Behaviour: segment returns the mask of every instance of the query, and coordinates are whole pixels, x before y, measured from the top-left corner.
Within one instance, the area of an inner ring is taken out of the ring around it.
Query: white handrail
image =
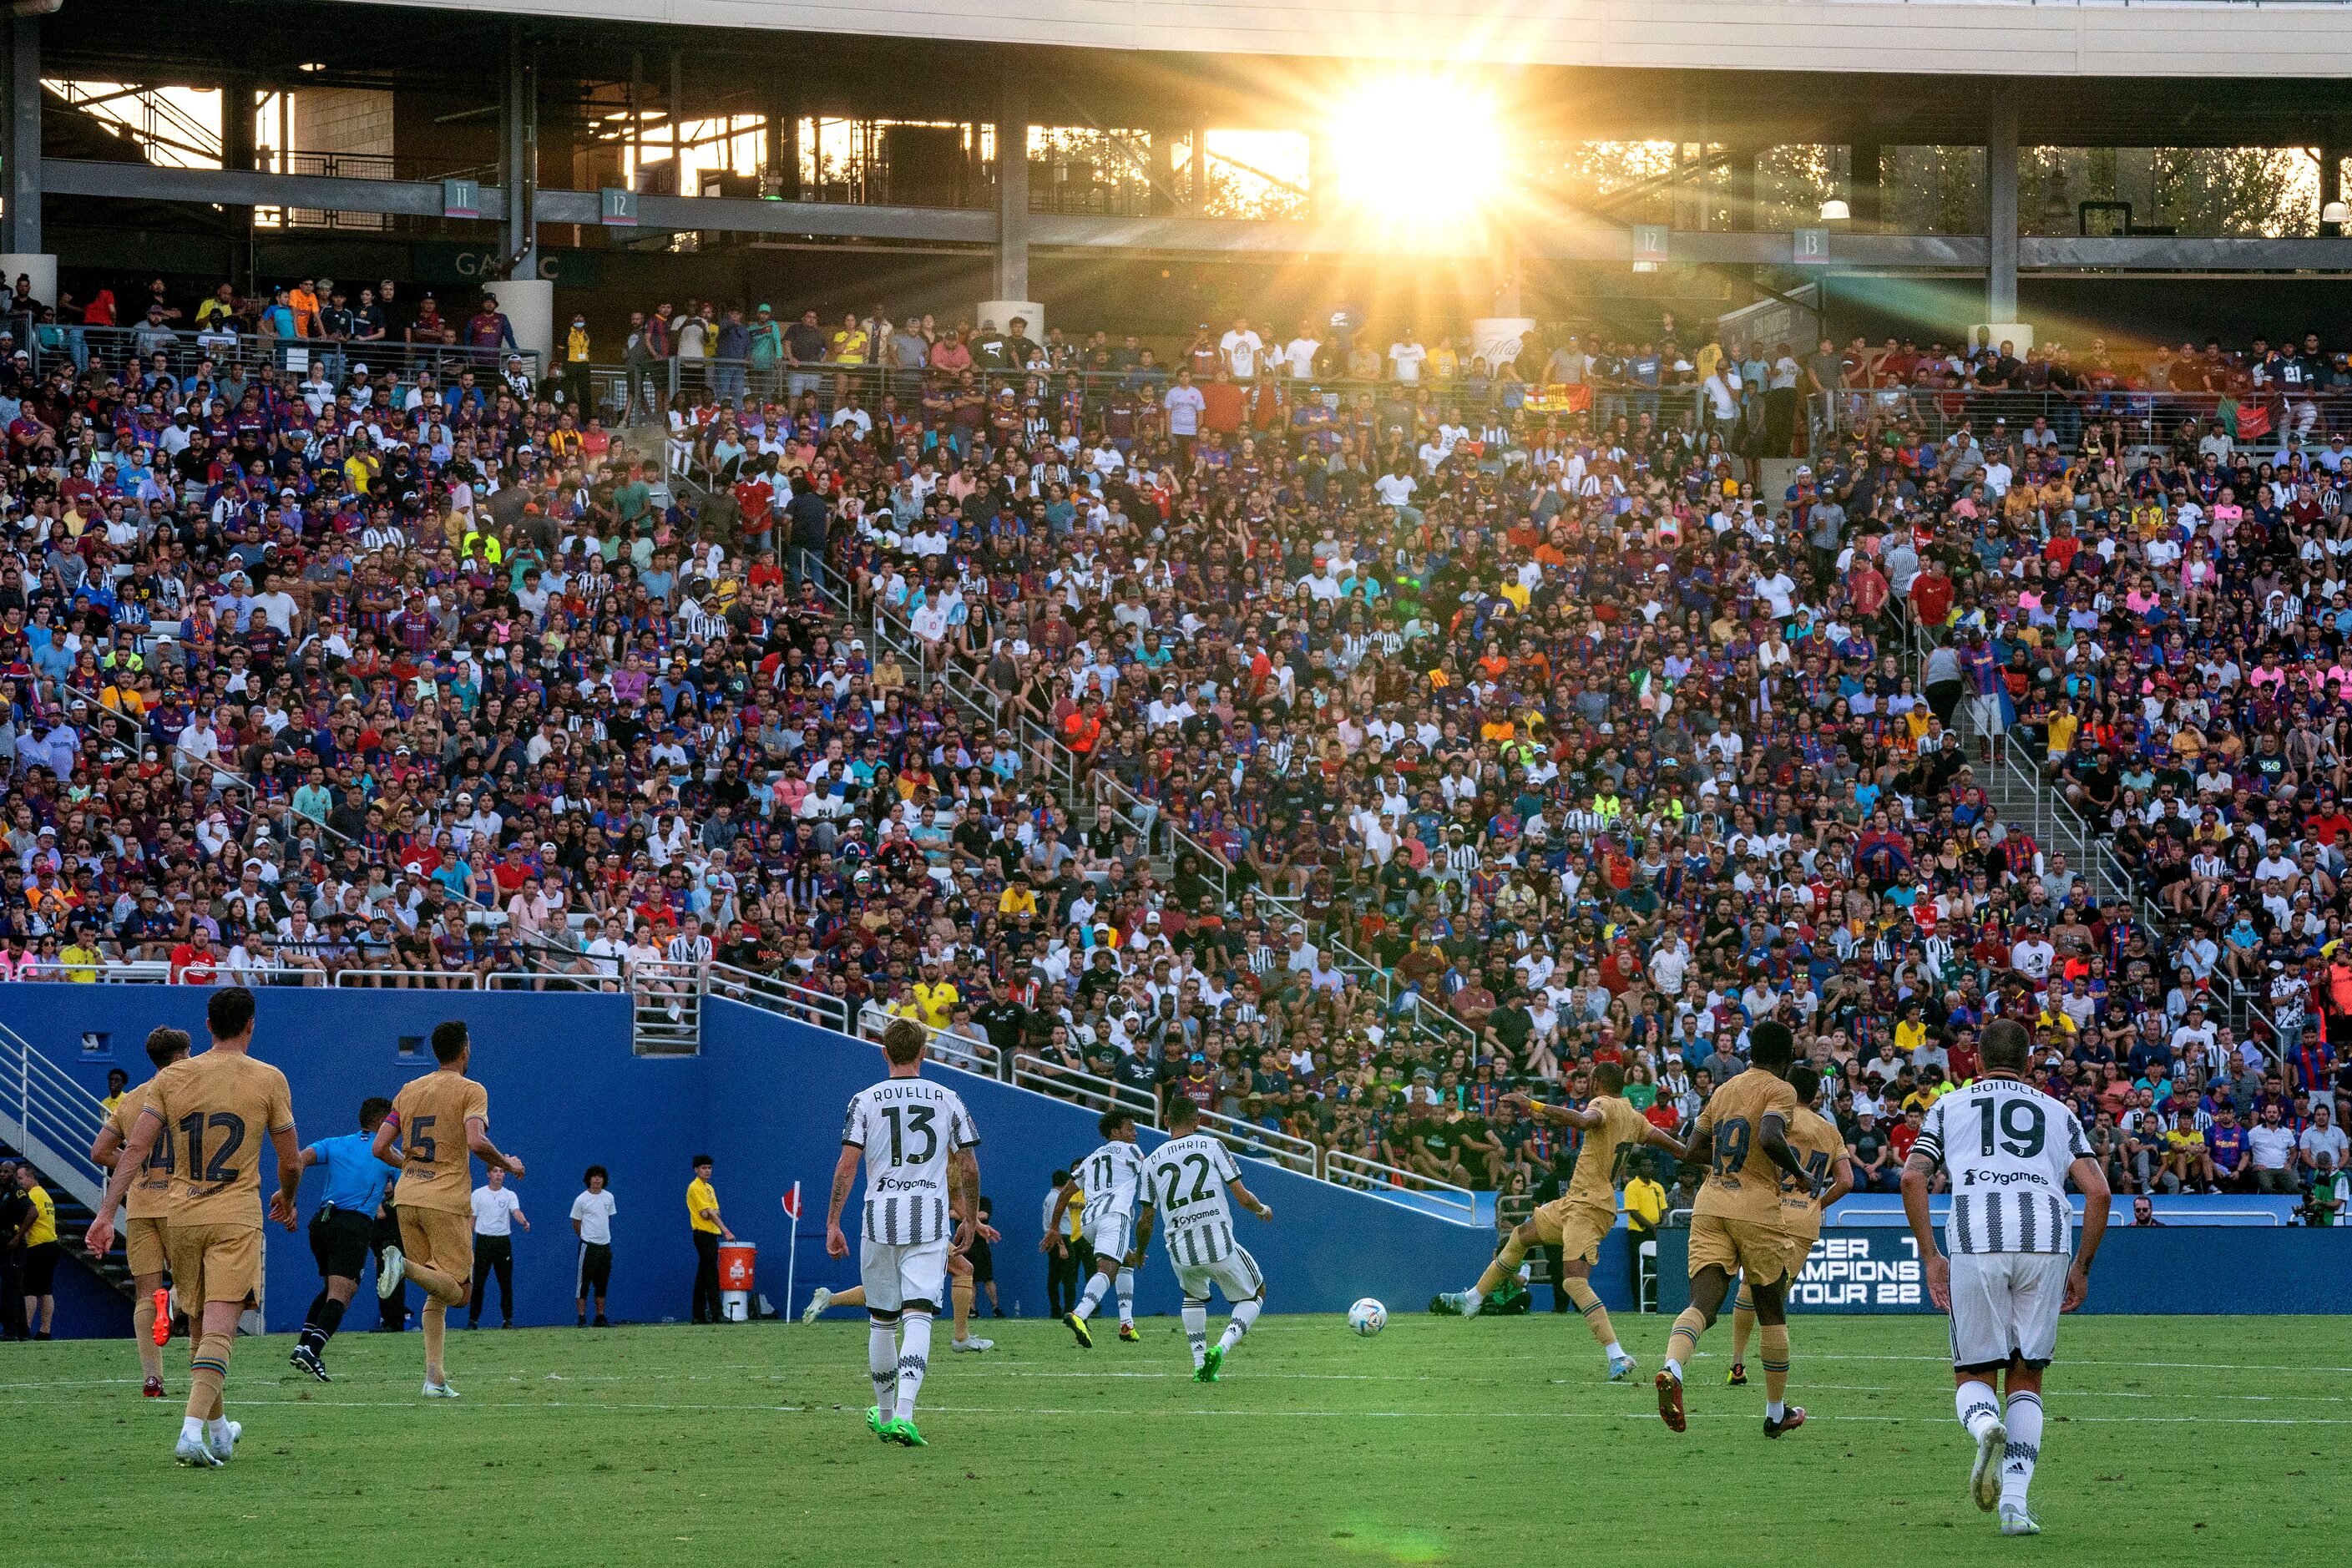
[[[103,1195],[107,1173],[88,1157],[87,1152],[108,1119],[101,1101],[13,1030],[0,1025],[0,1133],[33,1163],[35,1168],[86,1206],[95,1210]]]
[[[847,1035],[855,1035],[847,999],[772,975],[761,974],[716,961],[709,966],[708,986],[710,994]]]
[[[1079,1069],[1064,1068],[1026,1053],[1016,1053],[1013,1059],[1013,1083],[1025,1087],[1037,1087],[1056,1098],[1074,1099],[1104,1110],[1118,1110],[1132,1113],[1143,1123],[1156,1126],[1158,1107],[1150,1095],[1142,1090]]]
[[[1379,1161],[1333,1149],[1324,1155],[1326,1180],[1383,1194],[1403,1192],[1429,1198],[1450,1208],[1460,1208],[1470,1224],[1475,1222],[1476,1198],[1471,1190]]]
[[[1202,1108],[1198,1112],[1200,1125],[1221,1142],[1236,1147],[1235,1152],[1246,1156],[1265,1159],[1304,1174],[1321,1175],[1322,1151],[1312,1142],[1278,1130],[1273,1130]]]

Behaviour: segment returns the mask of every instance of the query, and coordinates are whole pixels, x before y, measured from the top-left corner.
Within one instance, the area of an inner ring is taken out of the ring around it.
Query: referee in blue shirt
[[[324,1286],[311,1304],[289,1363],[321,1382],[331,1381],[320,1353],[337,1329],[368,1261],[375,1215],[396,1168],[374,1157],[372,1147],[376,1131],[393,1107],[390,1100],[378,1096],[365,1099],[359,1110],[360,1131],[321,1141],[302,1150],[302,1165],[326,1167],[327,1194],[308,1227],[310,1244]]]

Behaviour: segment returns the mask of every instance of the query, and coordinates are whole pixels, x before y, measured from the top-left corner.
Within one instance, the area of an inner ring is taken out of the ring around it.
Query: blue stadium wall
[[[824,1256],[823,1213],[846,1099],[883,1073],[874,1048],[722,1000],[709,1005],[699,1058],[638,1058],[631,1052],[625,997],[268,988],[257,993],[257,1053],[287,1072],[304,1142],[355,1130],[358,1103],[431,1068],[425,1038],[443,1018],[466,1018],[476,1042],[474,1073],[489,1088],[492,1137],[530,1167],[517,1190],[535,1230],[515,1237],[518,1322],[570,1322],[576,1253],[567,1214],[587,1164],[606,1164],[618,1204],[612,1313],[634,1322],[685,1318],[693,1268],[683,1204],[690,1154],[713,1152],[722,1208],[738,1236],[759,1246],[759,1288],[781,1306],[793,1227],[779,1201],[797,1179],[807,1201],[797,1243],[797,1290],[855,1283],[855,1267]],[[1336,1311],[1367,1293],[1410,1310],[1437,1289],[1473,1277],[1491,1251],[1491,1233],[1250,1162],[1247,1179],[1277,1212],[1271,1226],[1244,1218],[1246,1238],[1268,1276],[1270,1310]],[[1045,1267],[1035,1247],[1049,1173],[1097,1142],[1091,1112],[950,1070],[982,1133],[982,1179],[1004,1239],[995,1250],[1000,1296],[1007,1310],[1043,1310]],[[98,1094],[111,1066],[143,1078],[145,1033],[167,1023],[203,1037],[204,990],[194,988],[0,984],[0,1018]],[[265,1314],[271,1331],[296,1329],[317,1284],[304,1233],[269,1230]],[[119,1299],[80,1289],[85,1275],[59,1293],[59,1332],[119,1334],[128,1327]],[[1142,1270],[1140,1310],[1172,1313],[1178,1295],[1162,1255]],[[305,1225],[320,1194],[315,1175],[302,1193]]]

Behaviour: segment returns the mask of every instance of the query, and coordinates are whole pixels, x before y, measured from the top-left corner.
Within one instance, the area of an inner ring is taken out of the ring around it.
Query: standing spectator
[[[2342,1170],[2348,1152],[2352,1152],[2345,1130],[2334,1123],[2332,1106],[2323,1100],[2313,1104],[2310,1123],[2298,1139],[2298,1152],[2308,1180],[2315,1180],[2322,1172]]]
[[[831,509],[808,479],[796,475],[790,477],[793,497],[784,508],[791,550],[790,563],[792,579],[795,586],[814,580],[824,563],[829,541]]]
[[[1052,1173],[1050,1187],[1044,1203],[1045,1249],[1048,1263],[1048,1317],[1058,1318],[1075,1308],[1085,1275],[1091,1270],[1080,1262],[1079,1217],[1083,1200],[1071,1171],[1059,1168]],[[1057,1227],[1055,1223],[1057,1213],[1065,1215],[1065,1224]]]
[[[605,1309],[612,1263],[611,1223],[616,1212],[616,1202],[608,1189],[608,1172],[602,1164],[592,1164],[583,1174],[584,1189],[572,1205],[571,1220],[580,1245],[575,1289],[576,1326],[588,1327],[590,1297],[594,1297],[594,1325],[609,1327]]]
[[[27,1335],[23,1318],[24,1289],[24,1250],[20,1240],[32,1205],[18,1184],[16,1161],[0,1158],[0,1342]]]
[[[473,1284],[467,1327],[477,1328],[487,1294],[488,1273],[496,1271],[503,1328],[512,1328],[512,1227],[519,1223],[526,1233],[531,1226],[520,1207],[518,1196],[504,1186],[506,1172],[492,1166],[484,1184],[471,1194],[474,1239]]]
[[[721,1322],[718,1255],[720,1240],[733,1241],[735,1234],[725,1225],[710,1179],[715,1163],[709,1153],[697,1153],[692,1159],[693,1178],[687,1192],[691,1237],[697,1256],[690,1319],[695,1324]]]
[[[24,1248],[22,1292],[25,1332],[35,1341],[48,1341],[55,1310],[54,1278],[62,1250],[58,1239],[54,1202],[33,1166],[28,1163],[20,1165],[16,1173],[17,1187],[26,1201],[15,1241]]]
[[[566,335],[562,375],[564,399],[578,409],[580,419],[584,420],[596,410],[591,374],[592,342],[584,314],[575,311]]]

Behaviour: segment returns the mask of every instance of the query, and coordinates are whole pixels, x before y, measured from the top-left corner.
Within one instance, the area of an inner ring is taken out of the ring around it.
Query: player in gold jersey
[[[1800,1063],[1788,1075],[1800,1109],[1789,1130],[1789,1138],[1810,1175],[1828,1178],[1832,1184],[1816,1197],[1784,1173],[1780,1184],[1782,1224],[1790,1237],[1786,1279],[1792,1283],[1800,1275],[1814,1244],[1818,1241],[1826,1207],[1853,1189],[1847,1148],[1835,1124],[1813,1109],[1822,1080],[1817,1068]],[[1743,1274],[1733,1313],[1733,1364],[1726,1382],[1734,1385],[1745,1385],[1744,1352],[1757,1319],[1752,1294]]]
[[[259,1159],[265,1136],[277,1154],[279,1184],[268,1202],[268,1215],[291,1231],[302,1165],[285,1075],[249,1055],[256,1001],[243,986],[216,990],[206,1007],[211,1049],[169,1065],[152,1081],[85,1239],[93,1256],[103,1257],[113,1242],[113,1213],[132,1182],[154,1160],[169,1180],[155,1206],[165,1228],[169,1267],[182,1304],[198,1325],[190,1392],[174,1458],[190,1466],[218,1467],[230,1458],[241,1426],[223,1419],[222,1392],[238,1317],[256,1297],[262,1254]]]
[[[1684,1370],[1705,1330],[1716,1321],[1736,1271],[1748,1279],[1759,1322],[1767,1387],[1766,1434],[1774,1437],[1802,1424],[1803,1414],[1784,1405],[1788,1358],[1785,1312],[1788,1237],[1781,1222],[1781,1173],[1793,1176],[1809,1197],[1828,1184],[1808,1174],[1787,1133],[1797,1114],[1797,1100],[1787,1077],[1793,1060],[1793,1038],[1786,1025],[1767,1018],[1749,1029],[1750,1067],[1717,1088],[1695,1125],[1686,1159],[1706,1159],[1708,1168],[1695,1207],[1689,1237],[1690,1305],[1675,1321],[1664,1367],[1655,1379],[1660,1415],[1672,1431],[1685,1431]]]
[[[373,1147],[375,1157],[401,1170],[394,1194],[402,1245],[387,1248],[378,1283],[379,1295],[389,1296],[405,1278],[415,1279],[429,1297],[423,1313],[425,1372],[422,1393],[430,1399],[458,1396],[446,1381],[443,1354],[448,1308],[468,1299],[472,1264],[471,1155],[519,1180],[524,1176],[523,1162],[502,1153],[487,1136],[488,1089],[465,1075],[470,1063],[470,1037],[464,1022],[451,1019],[436,1026],[430,1039],[439,1068],[404,1085],[376,1131]]]
[[[170,1185],[170,1141],[163,1139],[145,1167],[136,1172],[124,1198],[123,1235],[127,1266],[132,1277],[134,1337],[143,1376],[144,1397],[163,1397],[162,1342],[154,1332],[162,1310],[166,1263],[165,1239],[158,1211],[159,1200]],[[98,1166],[111,1171],[144,1107],[152,1079],[122,1095],[94,1141],[89,1156]],[[158,1026],[147,1037],[146,1050],[158,1072],[189,1055],[192,1041],[184,1030]]]
[[[1623,1069],[1616,1064],[1601,1064],[1594,1073],[1595,1096],[1582,1107],[1539,1104],[1522,1093],[1505,1097],[1524,1105],[1535,1119],[1579,1130],[1584,1136],[1566,1193],[1516,1226],[1474,1287],[1465,1291],[1443,1293],[1432,1304],[1432,1311],[1475,1317],[1483,1301],[1514,1278],[1531,1246],[1559,1246],[1562,1255],[1562,1289],[1582,1315],[1603,1351],[1611,1381],[1631,1375],[1637,1363],[1617,1341],[1606,1310],[1588,1281],[1602,1239],[1617,1221],[1619,1187],[1633,1155],[1646,1145],[1666,1150],[1680,1161],[1690,1157],[1680,1141],[1653,1125],[1622,1097]]]

